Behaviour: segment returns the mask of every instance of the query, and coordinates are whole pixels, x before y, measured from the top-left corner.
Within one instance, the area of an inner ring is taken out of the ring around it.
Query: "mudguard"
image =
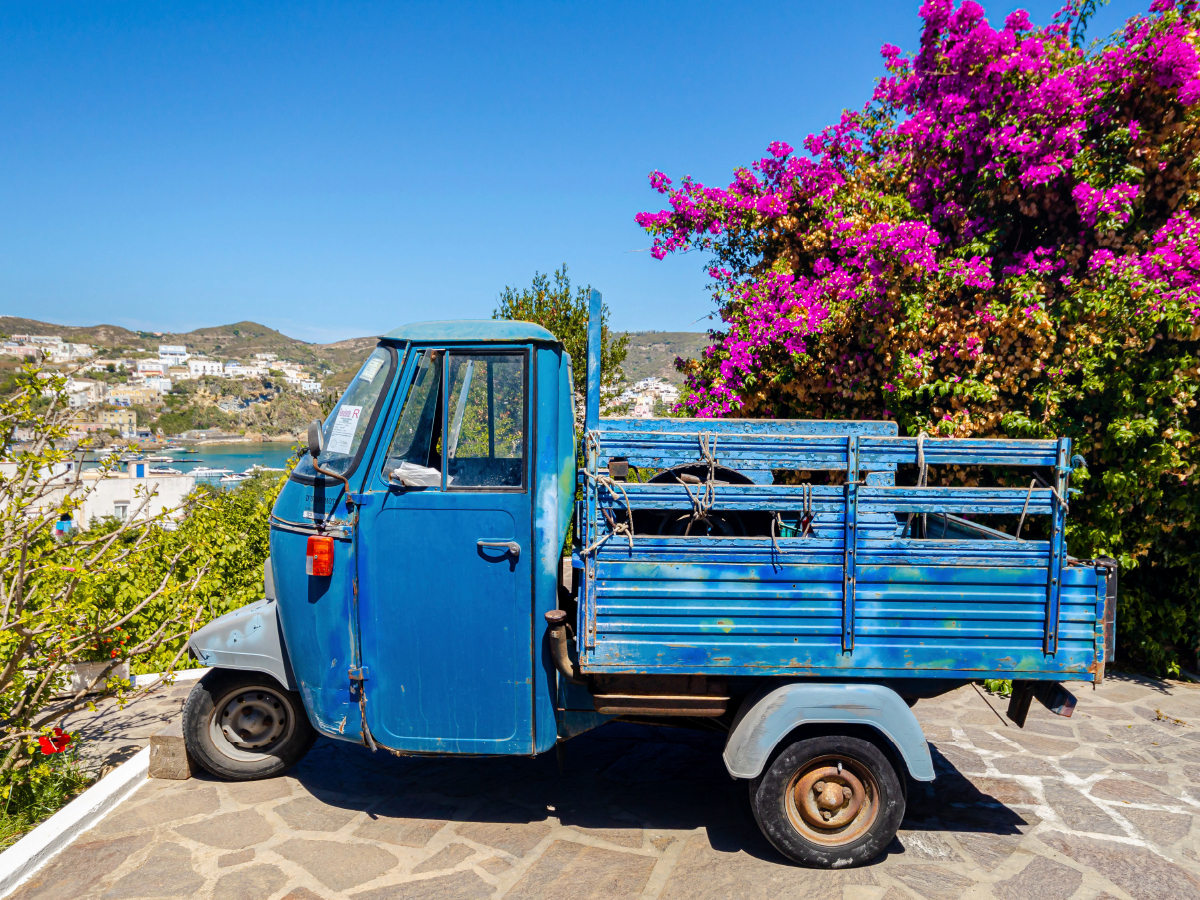
[[[222,616],[195,632],[187,643],[192,655],[207,666],[263,672],[272,676],[289,690],[297,690],[297,684],[288,657],[278,616],[278,605],[274,599],[266,599],[246,606]]]
[[[931,781],[935,778],[931,757],[925,737],[912,711],[897,693],[884,685],[849,683],[815,683],[803,682],[772,682],[746,698],[738,712],[727,740],[723,756],[728,771],[735,778],[754,778],[760,775],[772,752],[781,740],[801,724],[824,723],[868,726],[876,730],[889,740],[902,757],[912,778],[919,781]]]

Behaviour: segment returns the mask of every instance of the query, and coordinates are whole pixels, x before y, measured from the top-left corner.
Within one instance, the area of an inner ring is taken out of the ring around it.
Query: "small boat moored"
[[[198,466],[189,473],[198,478],[218,478],[234,474],[233,471],[227,468],[218,468],[206,466]]]

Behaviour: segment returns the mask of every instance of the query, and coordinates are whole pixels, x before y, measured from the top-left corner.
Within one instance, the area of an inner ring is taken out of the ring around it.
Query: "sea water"
[[[181,445],[181,447],[199,452],[189,453],[159,449],[137,453],[147,468],[156,467],[171,468],[183,473],[188,473],[198,468],[226,469],[233,473],[243,473],[255,465],[283,470],[289,458],[297,452],[293,442],[272,442],[246,443],[213,443]],[[202,482],[223,487],[236,487],[236,481],[219,485],[221,475],[200,478]],[[147,461],[148,456],[169,457],[171,461]],[[89,458],[84,462],[85,468],[91,468],[95,463]],[[122,456],[136,451],[126,451]]]

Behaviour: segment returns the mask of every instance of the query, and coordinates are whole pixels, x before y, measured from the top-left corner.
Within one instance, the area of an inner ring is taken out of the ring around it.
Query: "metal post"
[[[858,436],[852,435],[847,438],[847,459],[845,495],[844,536],[843,622],[842,642],[843,652],[852,652],[854,644],[856,577],[857,512],[859,472],[858,455]]]
[[[596,431],[599,425],[601,370],[601,323],[602,295],[594,289],[590,292],[587,356],[587,383],[585,429],[589,431]]]
[[[1056,463],[1054,474],[1054,486],[1058,496],[1054,498],[1049,546],[1050,552],[1047,591],[1046,615],[1044,635],[1044,652],[1053,655],[1057,652],[1060,611],[1060,595],[1063,564],[1066,549],[1064,532],[1066,511],[1065,506],[1068,496],[1070,465],[1071,442],[1069,438],[1060,438],[1057,443]]]
[[[495,459],[495,437],[494,402],[493,360],[487,359],[486,368],[488,435],[489,459]]]
[[[583,599],[583,651],[594,650],[596,643],[596,578],[597,554],[594,550],[585,557],[584,583],[580,595]],[[587,525],[584,537],[584,546],[590,546],[598,539],[599,531],[598,490],[595,477],[599,470],[599,459],[596,444],[590,441],[585,445],[585,466],[592,477],[586,478],[585,493]]]

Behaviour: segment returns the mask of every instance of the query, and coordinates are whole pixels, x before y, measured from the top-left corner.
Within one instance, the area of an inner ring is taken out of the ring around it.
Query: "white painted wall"
[[[165,510],[178,507],[195,486],[197,480],[191,475],[161,475],[138,478],[122,472],[99,481],[84,471],[82,478],[84,488],[93,489],[74,520],[77,527],[87,527],[93,519],[108,516],[123,518],[133,514],[141,504],[147,490],[155,493],[147,507],[143,510],[140,518],[148,518],[160,514]]]
[[[57,505],[66,492],[89,491],[88,495],[73,521],[76,528],[86,528],[93,520],[107,516],[124,517],[134,515],[147,491],[155,494],[139,515],[139,519],[146,519],[179,507],[184,499],[196,487],[196,478],[190,474],[172,475],[150,475],[135,477],[124,471],[111,473],[107,478],[99,479],[95,470],[87,470],[82,473],[79,484],[75,484],[74,462],[55,465],[52,472],[47,472],[44,477],[53,475],[62,485],[61,489],[53,491],[44,500],[45,505]],[[10,479],[17,473],[16,463],[0,462],[0,473]]]

